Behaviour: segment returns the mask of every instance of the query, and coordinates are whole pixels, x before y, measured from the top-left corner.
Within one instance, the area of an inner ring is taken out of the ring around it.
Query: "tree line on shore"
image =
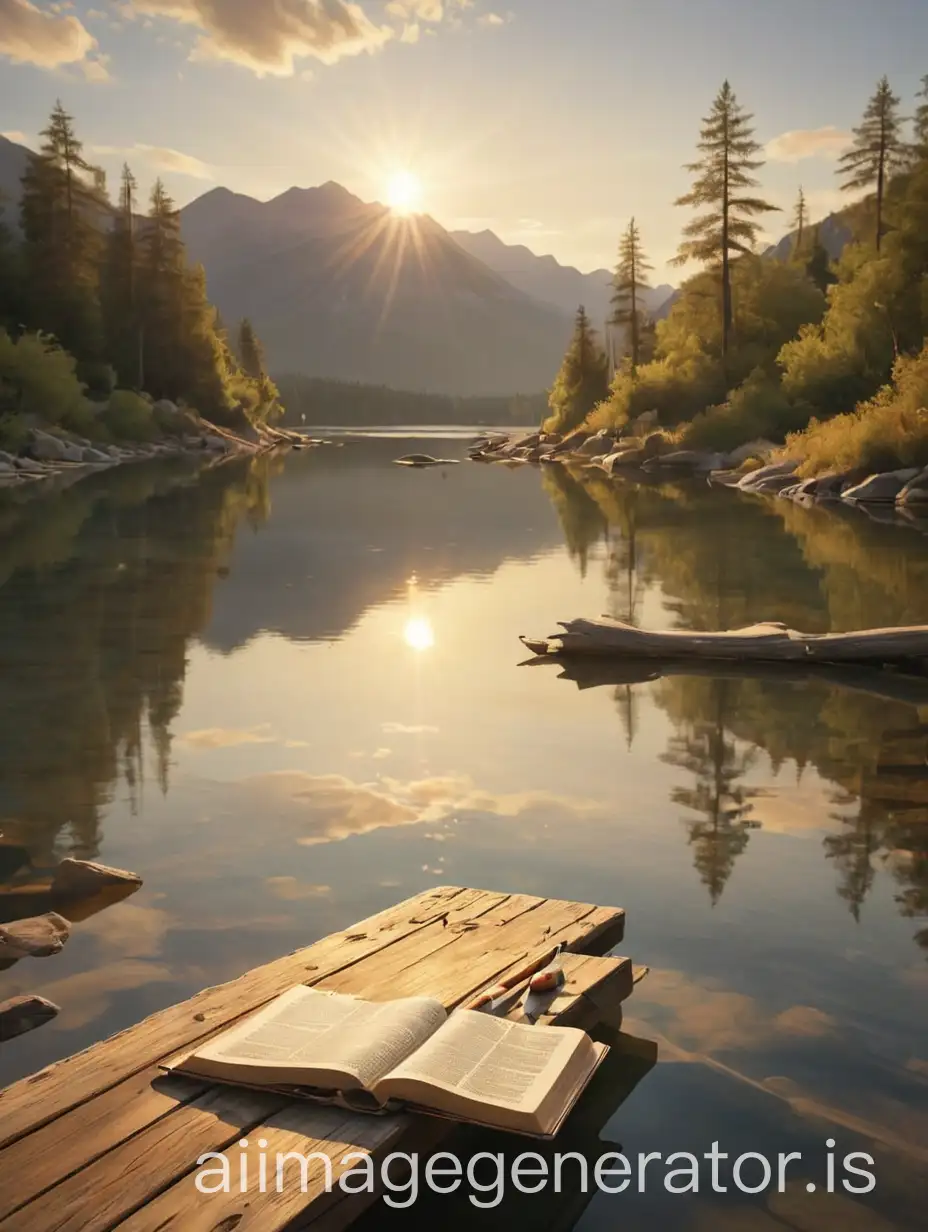
[[[18,230],[9,225],[0,202],[0,431],[14,438],[22,416],[31,412],[83,435],[145,439],[159,430],[151,405],[162,400],[187,405],[213,420],[233,426],[264,421],[279,412],[278,393],[267,373],[261,345],[250,323],[243,320],[232,339],[207,297],[205,271],[189,262],[181,235],[179,212],[159,178],[152,187],[147,215],[138,214],[138,184],[128,164],[123,169],[116,205],[109,201],[104,173],[87,161],[72,118],[57,102],[37,153],[30,154],[22,182]]]
[[[824,468],[837,450],[851,466],[928,465],[928,424],[919,412],[928,402],[928,165],[928,76],[924,77],[910,126],[886,77],[880,81],[837,168],[842,188],[859,197],[844,213],[854,237],[837,261],[831,263],[800,186],[793,215],[792,249],[786,260],[758,255],[760,219],[777,209],[759,193],[762,146],[754,138],[752,119],[726,81],[702,124],[696,161],[688,165],[693,187],[675,203],[696,212],[684,229],[675,264],[703,266],[683,286],[665,321],[652,322],[642,305],[650,269],[637,220],[632,219],[622,239],[615,277],[612,323],[624,330],[625,354],[611,377],[609,358],[581,307],[563,364],[549,396],[549,429],[622,428],[645,412],[657,411],[661,427],[676,434],[685,446],[726,450],[757,438],[783,442]]]

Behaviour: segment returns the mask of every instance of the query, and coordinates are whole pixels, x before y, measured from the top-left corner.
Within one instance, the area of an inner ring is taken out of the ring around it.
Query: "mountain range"
[[[530,394],[549,388],[570,336],[573,315],[581,303],[600,329],[608,316],[611,274],[603,268],[587,274],[519,245],[508,245],[492,232],[448,231],[426,214],[402,218],[378,203],[366,203],[331,181],[316,188],[293,188],[266,203],[219,187],[181,209],[182,231],[191,259],[205,266],[210,297],[230,326],[247,315],[264,342],[270,371],[463,396]],[[0,136],[0,194],[8,200],[7,216],[14,224],[21,177],[30,154],[26,148]],[[820,226],[820,238],[832,257],[837,256],[851,235],[843,215],[830,215]],[[659,286],[649,293],[646,306],[655,317],[665,316],[676,297],[672,286]],[[793,239],[787,236],[766,255],[787,256]]]

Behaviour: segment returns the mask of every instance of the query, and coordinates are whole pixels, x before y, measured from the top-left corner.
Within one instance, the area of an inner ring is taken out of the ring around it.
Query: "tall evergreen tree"
[[[94,170],[84,157],[81,143],[76,137],[73,120],[58,101],[52,114],[38,154],[32,155],[23,178],[21,217],[24,240],[25,283],[28,295],[29,324],[55,335],[63,346],[81,360],[96,360],[100,358],[101,336],[99,293],[99,268],[102,237],[97,217],[103,203],[96,185],[88,180]]]
[[[0,191],[0,329],[14,330],[21,322],[21,276],[18,247],[14,244],[13,237],[5,216],[5,197]]]
[[[686,226],[675,264],[680,265],[695,260],[719,269],[721,280],[722,354],[725,359],[729,353],[733,323],[731,272],[731,255],[752,252],[759,228],[756,216],[779,208],[746,192],[759,184],[752,174],[764,164],[756,156],[761,148],[754,138],[750,115],[739,105],[727,79],[704,121],[698,146],[702,156],[686,168],[696,177],[691,191],[677,200],[676,205],[707,210]]]
[[[817,225],[812,231],[808,249],[808,254],[802,258],[806,273],[810,280],[824,293],[837,281],[836,277],[831,268],[831,260],[827,250],[821,241],[819,228]]]
[[[142,355],[138,301],[139,248],[137,240],[135,219],[137,183],[128,165],[123,165],[118,206],[108,238],[107,260],[104,272],[102,292],[108,358],[116,370],[120,383],[126,387],[140,389],[142,385]]]
[[[922,87],[916,97],[923,101],[918,104],[913,120],[914,128],[913,154],[918,161],[928,159],[928,74],[922,78]]]
[[[609,390],[608,359],[582,305],[576,315],[573,337],[549,395],[549,406],[552,413],[550,423],[553,430],[563,432],[569,431],[580,425],[597,404],[607,397]]]
[[[256,380],[261,380],[266,374],[264,352],[260,342],[249,319],[245,317],[240,324],[238,338],[238,359],[244,374]]]
[[[803,188],[800,186],[793,216],[794,244],[793,252],[795,256],[802,252],[804,239],[806,238],[806,231],[808,219],[808,210]]]
[[[642,292],[651,289],[646,277],[653,268],[648,262],[642,248],[639,230],[633,216],[621,241],[618,262],[613,282],[612,313],[610,324],[626,328],[629,351],[633,371],[637,369],[641,359],[643,329],[646,318]]]
[[[189,268],[181,236],[179,212],[159,178],[152,191],[150,211],[140,241],[138,300],[142,332],[143,386],[158,398],[187,399],[205,414],[217,414],[227,409],[221,341],[215,332],[215,314],[206,297],[205,275],[201,267]]]
[[[876,209],[875,238],[877,253],[881,250],[886,189],[892,173],[903,168],[909,156],[909,149],[903,139],[903,121],[898,110],[900,100],[892,91],[888,80],[884,75],[868,104],[860,125],[853,130],[854,144],[840,157],[838,173],[843,179],[841,186],[846,192],[874,188]]]

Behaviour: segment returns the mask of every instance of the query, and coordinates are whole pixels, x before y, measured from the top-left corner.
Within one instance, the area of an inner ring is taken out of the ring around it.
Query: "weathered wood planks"
[[[928,660],[928,626],[920,626],[813,635],[791,630],[781,623],[767,622],[736,630],[709,632],[681,630],[661,631],[643,630],[607,617],[600,620],[578,619],[561,624],[562,633],[539,639],[522,637],[523,643],[537,655],[603,655],[645,659],[650,658],[809,663],[877,663]]]
[[[623,937],[624,913],[619,910],[529,896],[444,887],[424,894],[161,1013],[0,1093],[0,1232],[107,1232],[116,1226],[135,1232],[230,1227],[266,1232],[285,1227],[302,1212],[310,1223],[317,1213],[328,1225],[352,1218],[343,1192],[324,1193],[321,1166],[303,1194],[295,1184],[280,1194],[202,1195],[193,1184],[197,1158],[205,1152],[231,1150],[244,1133],[267,1141],[269,1151],[325,1152],[337,1160],[353,1149],[384,1155],[414,1134],[439,1134],[442,1123],[423,1117],[365,1118],[310,1105],[296,1106],[273,1095],[223,1088],[162,1075],[157,1063],[225,1027],[298,981],[378,999],[427,991],[451,1008],[554,945],[564,944],[567,981],[543,1021],[591,1025],[630,993],[635,978],[629,960],[583,956],[607,951]]]

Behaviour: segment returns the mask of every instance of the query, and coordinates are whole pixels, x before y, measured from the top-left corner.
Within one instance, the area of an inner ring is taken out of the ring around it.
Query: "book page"
[[[356,998],[299,987],[278,998],[268,1008],[230,1032],[225,1033],[194,1054],[194,1061],[228,1066],[230,1070],[305,1072],[305,1081],[312,1086],[313,1070],[341,1072],[351,1077],[357,1085],[368,1088],[417,1049],[446,1021],[446,1012],[440,1002],[427,998],[412,998],[380,1003],[366,1002]]]
[[[582,1032],[567,1028],[538,1028],[515,1023],[483,1013],[459,1011],[414,1054],[388,1075],[382,1086],[385,1094],[399,1094],[404,1080],[427,1084],[455,1092],[473,1101],[522,1109],[539,1107],[554,1088],[587,1038]]]

